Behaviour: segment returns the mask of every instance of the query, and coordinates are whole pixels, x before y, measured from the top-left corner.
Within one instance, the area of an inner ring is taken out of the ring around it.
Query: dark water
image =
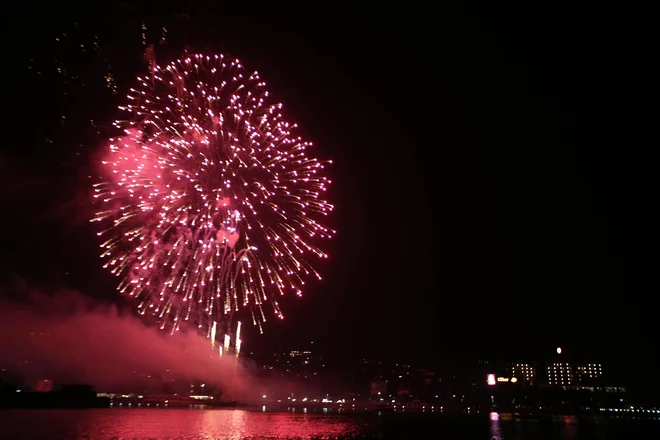
[[[0,410],[0,439],[51,439],[55,440],[78,439],[118,440],[123,439],[172,439],[190,440],[213,439],[361,439],[365,438],[392,439],[541,440],[583,440],[592,439],[611,440],[628,439],[633,440],[660,439],[660,420],[611,420],[603,418],[556,418],[552,421],[522,420],[499,420],[490,416],[449,417],[427,414],[346,415],[262,412],[238,410],[136,409],[95,409],[91,410]]]

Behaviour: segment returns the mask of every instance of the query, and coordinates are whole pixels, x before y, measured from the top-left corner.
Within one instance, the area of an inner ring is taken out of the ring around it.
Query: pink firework
[[[228,322],[232,314],[242,308],[249,308],[254,323],[260,326],[266,319],[264,305],[270,303],[276,317],[283,318],[277,299],[288,291],[301,296],[305,276],[311,274],[321,278],[307,261],[309,255],[322,258],[328,256],[313,243],[334,234],[320,220],[333,209],[323,196],[330,181],[324,174],[324,163],[306,154],[312,144],[293,134],[296,127],[283,117],[280,104],[270,104],[267,91],[257,72],[247,74],[240,62],[220,55],[208,56],[199,54],[180,59],[164,67],[154,66],[151,76],[138,79],[138,86],[130,91],[127,105],[119,108],[129,115],[114,124],[123,131],[123,136],[110,140],[110,150],[105,163],[108,179],[95,187],[95,197],[103,202],[95,220],[108,226],[100,235],[108,236],[101,246],[106,268],[122,279],[117,290],[135,298],[141,313],[155,313],[162,327],[178,330],[185,320],[209,331],[214,322]]]

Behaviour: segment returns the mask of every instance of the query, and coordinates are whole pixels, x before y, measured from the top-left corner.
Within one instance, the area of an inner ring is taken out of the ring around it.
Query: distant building
[[[517,378],[521,383],[525,383],[530,384],[536,382],[537,378],[536,366],[532,364],[524,363],[517,363],[512,365],[511,370],[511,375]]]
[[[189,391],[190,395],[208,395],[209,393],[209,388],[206,383],[202,383],[198,381],[194,381],[194,382],[190,384],[190,386]]]
[[[551,364],[547,365],[547,377],[548,385],[555,386],[571,386],[574,381],[574,372],[573,368],[569,363],[561,362],[556,362]]]
[[[370,383],[370,397],[374,398],[378,397],[385,396],[387,391],[387,381],[383,380],[377,380]]]
[[[53,384],[52,380],[44,379],[43,380],[39,380],[36,385],[35,390],[38,392],[51,392],[53,389]]]
[[[601,382],[603,375],[602,365],[597,363],[575,364],[564,362],[559,362],[547,365],[547,385],[554,386],[562,386],[567,387],[583,385],[597,384]]]
[[[504,382],[518,383],[520,385],[558,386],[560,387],[603,386],[603,369],[601,364],[595,363],[580,363],[563,361],[559,362],[554,361],[546,363],[509,363],[505,370],[499,371],[495,368],[491,371],[495,373],[497,383]]]
[[[601,364],[592,363],[578,366],[576,372],[576,379],[583,383],[591,382],[595,380],[601,379],[603,374]]]

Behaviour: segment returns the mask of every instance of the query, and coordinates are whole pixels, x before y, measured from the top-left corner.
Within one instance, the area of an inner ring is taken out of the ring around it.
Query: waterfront
[[[86,410],[0,410],[1,439],[45,439],[60,440],[183,439],[190,440],[213,439],[328,439],[338,438],[353,439],[413,439],[422,438],[488,440],[583,440],[591,439],[608,440],[630,439],[643,440],[660,438],[660,420],[611,419],[600,417],[555,417],[550,420],[529,419],[525,420],[505,419],[494,414],[488,415],[453,417],[434,414],[397,414],[393,413],[352,415],[324,413],[266,412],[237,409],[210,410],[180,409],[90,409]]]

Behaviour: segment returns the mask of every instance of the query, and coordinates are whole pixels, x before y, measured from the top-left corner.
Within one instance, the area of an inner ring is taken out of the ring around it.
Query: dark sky
[[[3,182],[3,275],[21,276],[44,286],[65,284],[97,299],[112,300],[115,281],[99,269],[96,236],[86,223],[88,182],[104,131],[136,73],[143,69],[140,25],[145,22],[147,42],[158,42],[165,25],[168,44],[157,50],[157,56],[176,56],[187,43],[197,50],[227,51],[263,74],[272,92],[317,146],[319,155],[333,159],[336,239],[330,244],[330,261],[321,267],[325,281],[311,286],[303,299],[284,301],[285,322],[268,322],[265,335],[249,334],[248,349],[263,352],[279,346],[296,347],[315,340],[315,347],[330,353],[408,360],[433,365],[449,358],[537,359],[550,355],[558,344],[570,353],[601,359],[624,374],[657,371],[658,337],[653,325],[656,263],[656,177],[647,89],[651,79],[647,30],[638,13],[604,8],[506,6],[488,1],[472,8],[408,2],[376,7],[330,4],[238,11],[234,2],[159,2],[154,7],[111,4],[91,11],[57,5],[39,9],[24,1],[13,7],[3,41],[10,56],[5,72],[16,77],[2,80],[6,130],[0,160]],[[109,64],[119,91],[117,97],[101,85]],[[64,83],[57,66],[78,77]],[[91,50],[96,35],[101,52]]]

